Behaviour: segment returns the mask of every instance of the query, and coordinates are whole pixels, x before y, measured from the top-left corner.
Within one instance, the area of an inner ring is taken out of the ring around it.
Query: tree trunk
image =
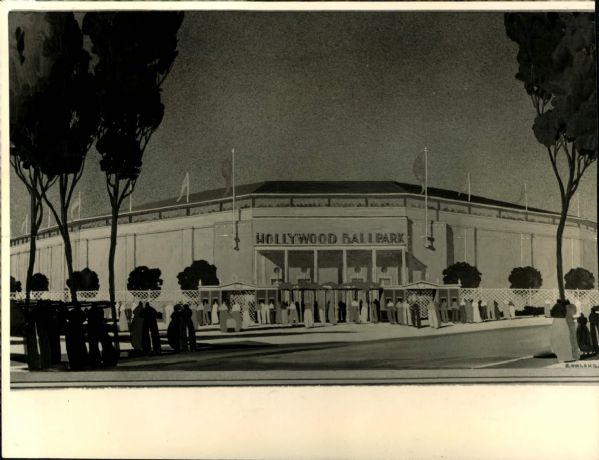
[[[71,244],[68,224],[67,209],[65,203],[63,194],[61,192],[61,207],[62,233],[64,248],[65,257],[67,268],[68,279],[71,280],[72,278],[73,272],[72,249]],[[69,288],[72,302],[77,302],[77,294],[76,289],[72,282]]]
[[[556,249],[557,271],[557,277],[559,293],[559,296],[561,300],[565,301],[565,294],[564,283],[563,268],[562,245],[563,235],[570,203],[568,198],[564,198],[562,201],[562,206],[560,218],[558,225],[556,237]]]
[[[30,198],[30,238],[29,259],[26,280],[26,305],[29,305],[31,289],[31,281],[33,273],[36,255],[36,241],[38,229],[37,226],[37,208],[36,197],[34,193],[30,193]]]
[[[118,182],[114,189],[115,195],[115,200],[111,202],[112,212],[110,242],[108,263],[109,281],[109,291],[110,305],[113,322],[115,337],[115,347],[118,353],[120,348],[119,339],[116,306],[114,268],[117,239],[119,208],[117,197],[118,197]]]

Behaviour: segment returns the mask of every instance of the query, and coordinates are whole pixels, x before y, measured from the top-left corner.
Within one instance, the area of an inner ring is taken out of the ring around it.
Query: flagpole
[[[428,150],[426,146],[424,148],[425,172],[425,237],[426,239],[425,244],[428,248]]]
[[[190,181],[189,172],[186,172],[186,183],[187,187],[186,188],[186,202],[189,203],[189,195]]]
[[[129,200],[129,213],[133,212],[132,211],[132,193],[130,189]],[[129,188],[131,188],[131,183],[129,183]]]
[[[468,200],[470,203],[471,199],[471,177],[469,172],[467,173],[467,177],[468,195]]]
[[[236,149],[232,148],[232,203],[233,221],[234,249],[237,250],[239,249],[238,244],[238,238],[236,221],[235,196],[235,150]]]
[[[577,217],[580,217],[580,204],[579,195],[578,193],[576,194],[577,200]]]
[[[81,198],[81,193],[79,190],[78,195],[78,220],[81,220],[81,205],[82,207]]]
[[[527,185],[528,184],[524,183],[524,187],[525,203],[525,211],[528,212],[528,204],[527,189]]]

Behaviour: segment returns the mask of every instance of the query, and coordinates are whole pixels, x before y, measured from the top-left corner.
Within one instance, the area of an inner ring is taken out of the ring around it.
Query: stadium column
[[[375,249],[372,249],[372,257],[371,276],[371,280],[372,282],[376,282],[377,259],[376,251]]]
[[[284,282],[289,282],[289,258],[288,249],[285,249],[284,252]]]
[[[409,280],[409,276],[407,264],[407,254],[406,249],[405,247],[401,249],[402,258],[401,267],[401,276],[400,285],[404,285],[408,284]]]

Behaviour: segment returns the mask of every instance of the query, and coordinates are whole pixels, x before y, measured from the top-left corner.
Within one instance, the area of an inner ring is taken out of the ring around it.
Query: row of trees
[[[82,176],[88,152],[94,144],[99,156],[99,165],[105,176],[106,188],[111,208],[111,228],[108,264],[110,299],[114,307],[115,294],[114,273],[118,215],[122,202],[133,192],[142,167],[143,154],[153,133],[161,123],[164,112],[160,91],[177,55],[177,33],[183,19],[182,12],[89,12],[84,15],[81,27],[73,13],[53,12],[44,14],[26,14],[19,16],[22,23],[15,29],[11,45],[10,100],[10,158],[13,169],[28,191],[30,200],[29,227],[30,252],[26,281],[26,301],[32,288],[36,249],[36,239],[43,217],[43,202],[47,205],[56,222],[63,241],[71,298],[77,301],[78,276],[73,269],[72,251],[69,233],[68,214],[76,187]],[[85,48],[85,35],[90,39],[91,50]]]
[[[217,267],[204,260],[199,260],[194,262],[177,275],[181,290],[197,290],[200,285],[205,286],[218,285]],[[150,268],[146,266],[137,266],[129,274],[126,288],[130,291],[160,291],[163,283],[161,270],[157,268]],[[99,278],[96,272],[87,267],[80,271],[74,271],[71,277],[67,280],[66,284],[70,291],[98,291],[100,287]],[[49,291],[49,281],[45,274],[36,273],[31,276],[30,287],[31,291]],[[11,276],[10,285],[11,292],[22,292],[21,282]]]
[[[217,267],[204,260],[199,260],[194,262],[177,275],[179,285],[182,290],[197,290],[199,286],[218,286]],[[127,287],[128,291],[160,291],[163,283],[161,270],[157,268],[150,268],[146,266],[137,266],[128,276]],[[477,288],[480,284],[482,275],[476,267],[464,262],[457,262],[443,271],[443,280],[445,284],[459,284],[467,288]],[[514,268],[511,272],[508,279],[512,289],[537,289],[542,286],[543,280],[540,271],[531,266]],[[75,271],[71,279],[67,280],[67,287],[76,291],[96,291],[100,288],[98,275],[88,268],[79,271]],[[594,275],[586,269],[579,267],[570,270],[565,276],[565,289],[593,289],[595,282]],[[48,278],[39,272],[32,276],[32,291],[41,291],[48,290]],[[11,292],[21,292],[21,283],[11,276]]]
[[[446,284],[460,284],[466,288],[475,288],[479,287],[482,277],[482,275],[476,267],[464,262],[457,262],[446,268],[443,272],[443,282]],[[539,289],[542,285],[543,281],[541,272],[535,268],[530,266],[524,267],[515,267],[509,275],[508,280],[512,289]],[[581,267],[570,269],[564,278],[565,284],[565,289],[593,289],[595,282],[594,275],[589,271]]]

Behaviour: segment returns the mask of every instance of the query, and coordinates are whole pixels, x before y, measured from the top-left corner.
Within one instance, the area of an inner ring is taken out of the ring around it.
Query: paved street
[[[516,369],[527,371],[548,369],[558,371],[563,376],[568,374],[549,351],[549,319],[536,317],[476,324],[451,324],[437,330],[426,327],[421,329],[385,324],[321,326],[310,329],[303,328],[257,327],[245,332],[224,334],[214,328],[203,328],[198,331],[198,350],[194,352],[173,354],[165,342],[161,356],[126,356],[130,347],[125,336],[123,343],[123,356],[117,368],[82,372],[28,372],[22,361],[22,342],[13,338],[11,349],[12,361],[12,383],[21,383],[131,381],[169,381],[203,379],[218,381],[234,376],[236,380],[261,379],[291,375],[300,380],[326,374],[328,379],[338,376],[359,376],[367,381],[369,376],[401,375],[396,371],[416,372],[421,371],[432,377],[436,375],[490,375]],[[590,359],[588,368],[574,373],[584,375],[599,375],[598,361]]]

